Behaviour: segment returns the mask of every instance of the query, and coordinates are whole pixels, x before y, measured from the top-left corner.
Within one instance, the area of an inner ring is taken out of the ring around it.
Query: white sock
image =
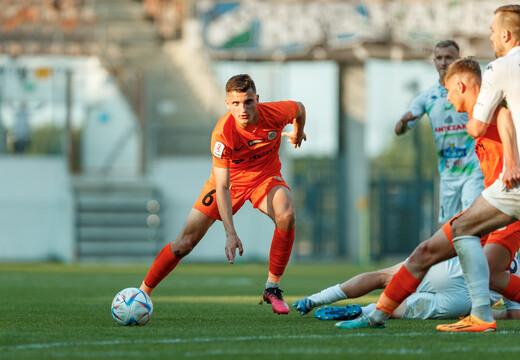
[[[347,297],[340,288],[340,284],[332,286],[312,295],[308,297],[310,299],[318,306],[325,304],[329,304],[337,301],[347,299]]]
[[[362,307],[362,313],[367,314],[367,315],[371,313],[375,308],[376,307],[376,303],[372,303]]]
[[[378,309],[374,307],[374,309],[368,315],[369,318],[373,324],[382,324],[386,322],[388,320],[389,316],[389,315]]]
[[[454,246],[459,258],[460,263],[472,302],[472,307],[471,314],[476,316],[484,321],[489,322],[494,321],[490,306],[489,275],[489,267],[479,237],[464,235],[453,239]]]
[[[265,287],[265,289],[272,288],[277,288],[279,287],[279,283],[275,283],[268,281],[267,280]]]

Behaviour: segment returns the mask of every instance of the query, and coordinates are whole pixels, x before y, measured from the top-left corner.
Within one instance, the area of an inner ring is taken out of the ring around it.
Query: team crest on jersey
[[[269,141],[275,139],[277,135],[277,132],[276,131],[272,131],[268,133],[268,139]]]
[[[223,143],[217,141],[214,146],[213,153],[213,155],[219,158],[223,158],[222,157],[225,147]]]
[[[256,139],[248,141],[248,143],[249,147],[253,146],[259,143],[261,143],[265,141],[264,139]]]

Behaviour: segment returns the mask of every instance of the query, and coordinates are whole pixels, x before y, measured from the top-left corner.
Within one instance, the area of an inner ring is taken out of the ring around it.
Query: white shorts
[[[506,214],[520,220],[520,186],[512,189],[507,189],[504,185],[502,181],[502,173],[499,178],[490,186],[482,192],[482,195],[486,201],[488,201],[492,206]]]
[[[451,319],[465,316],[471,312],[471,301],[462,272],[458,257],[453,258],[435,265],[430,269],[418,288],[416,292],[409,296],[406,301],[406,309],[402,317],[413,319]]]
[[[452,178],[447,177],[441,178],[439,188],[439,201],[440,207],[438,220],[440,224],[443,224],[462,211],[467,209],[480,194],[484,188],[483,176],[481,172],[477,172],[468,177]]]

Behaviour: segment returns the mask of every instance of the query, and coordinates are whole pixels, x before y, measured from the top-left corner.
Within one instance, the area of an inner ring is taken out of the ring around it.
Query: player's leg
[[[510,301],[520,302],[520,278],[515,273],[516,269],[510,269],[516,265],[514,258],[520,247],[520,223],[519,221],[491,233],[484,249],[488,262],[490,270],[490,288],[500,293]]]
[[[141,286],[141,290],[150,295],[153,289],[176,267],[180,260],[191,252],[194,247],[198,244],[209,228],[215,221],[215,220],[196,209],[192,209],[181,231],[174,242],[168,244],[161,250],[152,264]]]
[[[485,255],[481,246],[480,237],[496,229],[509,224],[515,220],[512,217],[505,214],[490,204],[483,196],[479,196],[468,210],[457,219],[452,228],[453,242],[458,255],[472,301],[471,319],[477,318],[485,323],[495,324],[494,322],[489,301],[490,296],[489,291],[489,269]],[[478,325],[475,331],[481,331],[482,326]],[[491,327],[484,331],[492,331]],[[445,329],[442,325],[439,330]],[[452,329],[443,331],[454,331]]]
[[[479,197],[481,193],[484,189],[484,176],[479,169],[478,173],[474,173],[468,177],[464,177],[458,181],[462,181],[461,192],[461,203],[463,211],[468,209],[475,200]]]
[[[350,298],[351,299],[365,295],[376,289],[383,289],[389,282],[391,278],[399,269],[403,263],[399,263],[390,267],[372,272],[368,272],[359,274],[344,282],[324,289],[308,297],[296,301],[293,305],[296,309],[302,315],[306,314],[314,308],[321,305],[333,303],[342,300]],[[333,311],[337,313],[341,311],[350,311],[352,308],[346,307],[335,309],[328,307],[322,311],[328,312]]]
[[[509,283],[511,275],[507,270],[511,261],[511,254],[508,249],[500,245],[493,243],[485,245],[484,250],[489,265],[490,277],[490,289],[502,293]],[[517,299],[509,299],[513,301]]]
[[[178,235],[174,242],[167,245],[162,249],[154,261],[146,277],[141,286],[142,290],[150,294],[160,281],[170,273],[177,265],[182,258],[188,254],[201,240],[216,219],[220,219],[217,204],[215,197],[215,187],[211,183],[206,182],[187,219],[181,231]],[[233,210],[236,211],[245,200],[233,198]]]
[[[455,179],[451,179],[441,178],[439,185],[439,201],[440,207],[438,220],[439,224],[444,224],[461,211],[462,211],[461,200],[461,193],[462,187],[459,181]]]
[[[272,218],[275,223],[275,229],[272,240],[269,258],[269,272],[263,299],[272,304],[274,312],[285,314],[289,312],[289,307],[283,300],[279,287],[279,283],[287,265],[291,254],[295,235],[295,213],[293,197],[290,191],[286,185],[276,185],[277,179],[275,183],[269,181],[270,185],[267,194],[258,207],[263,212]]]
[[[406,298],[416,291],[421,281],[432,266],[442,261],[455,256],[455,252],[444,230],[440,229],[429,239],[421,243],[413,252],[393,277],[378,300],[375,310],[368,314],[364,314],[355,320],[338,323],[337,326],[343,328],[350,328],[373,327],[377,328],[384,327],[385,322]]]

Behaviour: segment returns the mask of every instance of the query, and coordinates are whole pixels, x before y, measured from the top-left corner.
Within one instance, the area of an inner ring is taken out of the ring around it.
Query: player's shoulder
[[[488,77],[491,76],[502,76],[501,71],[505,71],[509,74],[510,67],[513,65],[517,66],[520,60],[520,51],[515,51],[504,56],[498,58],[492,61],[487,65],[485,69],[485,73]]]
[[[283,100],[285,101],[267,102],[263,103],[259,103],[257,108],[258,110],[259,117],[261,121],[276,121],[274,122],[286,121],[293,118],[297,113],[300,105],[296,102],[291,100]]]
[[[443,96],[443,91],[444,87],[437,82],[436,83],[427,88],[419,93],[417,97],[422,97],[425,99],[435,99],[441,96]]]
[[[288,100],[282,100],[284,101],[263,102],[258,104],[258,108],[262,110],[273,110],[292,109],[296,108],[296,110],[299,106],[299,105],[296,101]]]
[[[234,119],[230,112],[228,112],[218,120],[212,132],[213,136],[226,136],[226,135],[231,133],[236,128]]]

